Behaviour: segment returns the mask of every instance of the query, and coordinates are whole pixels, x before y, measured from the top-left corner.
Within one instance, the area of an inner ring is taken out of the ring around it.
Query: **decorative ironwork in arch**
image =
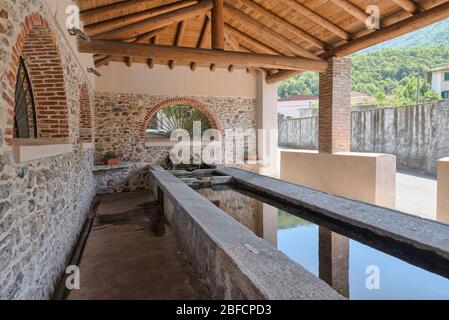
[[[146,132],[148,137],[170,137],[175,130],[182,129],[186,130],[193,137],[194,123],[198,121],[201,125],[201,135],[205,131],[213,128],[208,118],[202,112],[195,108],[187,105],[175,104],[163,108],[150,119]]]
[[[14,138],[37,138],[37,126],[36,111],[31,82],[26,66],[22,57],[20,57],[19,68],[17,75],[15,93],[14,123]]]

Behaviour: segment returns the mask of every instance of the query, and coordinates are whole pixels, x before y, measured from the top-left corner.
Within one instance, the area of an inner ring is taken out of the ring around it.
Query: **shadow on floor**
[[[80,266],[81,290],[71,291],[67,299],[154,299],[158,300],[173,299],[207,299],[206,290],[189,274],[186,262],[170,229],[167,225],[157,203],[149,192],[138,192],[103,196],[99,205],[92,229],[89,235],[81,259]]]

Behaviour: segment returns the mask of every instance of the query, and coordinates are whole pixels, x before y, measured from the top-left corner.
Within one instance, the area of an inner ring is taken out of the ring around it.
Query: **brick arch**
[[[38,133],[38,138],[61,138],[69,136],[69,126],[67,104],[63,68],[54,34],[45,18],[36,12],[27,16],[22,23],[22,28],[11,51],[11,58],[9,70],[6,71],[7,87],[3,94],[3,98],[7,102],[8,108],[8,114],[7,127],[5,131],[5,137],[7,144],[13,144],[14,102],[16,79],[19,66],[20,57],[22,56],[25,62],[31,81],[36,109]]]
[[[81,88],[80,93],[80,100],[79,98],[80,104],[79,106],[80,110],[79,122],[80,138],[80,142],[91,142],[93,138],[92,129],[92,113],[88,87],[86,83],[84,83]]]
[[[144,137],[147,128],[149,124],[151,119],[160,111],[164,108],[169,106],[178,104],[188,106],[194,108],[203,114],[208,120],[213,129],[221,130],[221,126],[219,122],[208,106],[199,101],[189,98],[172,98],[160,102],[150,107],[146,114],[144,119],[139,130],[140,137]]]

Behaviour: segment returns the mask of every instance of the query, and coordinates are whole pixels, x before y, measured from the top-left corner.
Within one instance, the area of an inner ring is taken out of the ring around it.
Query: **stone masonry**
[[[150,164],[160,164],[168,155],[171,147],[145,146],[145,130],[151,117],[154,113],[154,107],[160,105],[167,100],[173,103],[184,103],[188,105],[194,104],[204,106],[204,112],[219,129],[256,129],[256,117],[255,100],[246,98],[220,97],[180,97],[137,94],[103,93],[96,93],[95,101],[96,145],[97,154],[96,158],[97,162],[101,162],[104,153],[108,151],[115,151],[123,162],[144,162]]]
[[[63,272],[88,212],[95,193],[95,185],[92,172],[93,150],[81,151],[79,126],[81,89],[89,82],[81,66],[71,50],[45,2],[41,0],[0,0],[0,299],[45,299],[50,297],[59,278]],[[73,145],[73,152],[23,163],[14,163],[11,152],[14,142],[12,129],[13,125],[15,80],[20,56],[24,57],[35,90],[38,107],[38,123],[41,127],[40,136],[48,138],[63,137]],[[93,102],[93,91],[89,86],[87,94]],[[51,60],[45,61],[47,53]],[[35,35],[46,43],[39,42]],[[92,104],[88,108],[92,113]]]

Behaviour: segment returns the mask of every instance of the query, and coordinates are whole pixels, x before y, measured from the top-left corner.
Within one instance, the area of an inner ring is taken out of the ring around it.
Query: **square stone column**
[[[328,72],[320,74],[319,81],[319,138],[319,151],[323,153],[329,153],[346,152],[350,151],[350,137],[351,105],[351,77],[352,63],[350,59],[346,58],[330,58],[329,63]]]
[[[256,110],[256,118],[258,134],[257,150],[260,164],[259,169],[259,173],[270,176],[279,176],[278,167],[278,117],[277,110],[278,94],[277,96],[278,85],[274,84],[270,85],[265,82],[265,73],[259,72],[257,74],[257,87]]]

